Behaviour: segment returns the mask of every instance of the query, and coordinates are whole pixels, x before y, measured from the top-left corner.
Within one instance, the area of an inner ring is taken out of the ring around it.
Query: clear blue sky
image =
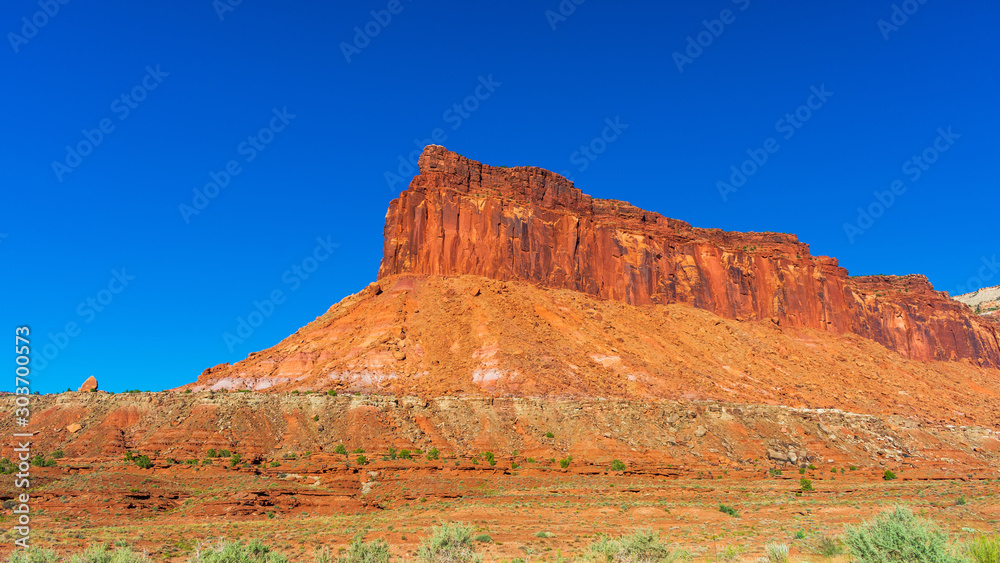
[[[579,188],[594,196],[620,199],[703,227],[796,233],[815,253],[836,256],[853,274],[926,273],[937,288],[954,293],[983,272],[986,285],[1000,284],[1000,272],[980,267],[997,254],[995,219],[998,202],[998,4],[912,1],[892,29],[893,1],[783,3],[759,0],[696,2],[583,2],[579,5],[545,2],[287,2],[247,0],[221,14],[211,0],[125,3],[69,1],[49,18],[35,0],[7,0],[0,9],[3,81],[0,234],[2,331],[25,323],[33,329],[37,365],[44,345],[59,352],[33,375],[35,391],[52,392],[76,387],[91,374],[108,390],[169,388],[194,380],[204,368],[271,346],[376,278],[385,209],[410,178],[390,188],[385,175],[438,128],[446,147],[489,164],[538,166],[570,173]],[[283,299],[243,343],[223,339],[277,289]],[[860,234],[845,234],[845,223],[858,224],[858,206],[871,207],[898,180],[899,196]],[[235,172],[220,192],[200,201],[193,193],[228,168]],[[731,181],[732,165],[754,172],[735,193],[719,187]],[[613,142],[595,141],[616,118],[621,125]],[[931,165],[909,161],[936,143]],[[367,24],[377,35],[344,49]],[[769,159],[754,171],[747,153]],[[0,389],[13,388],[13,368]]]

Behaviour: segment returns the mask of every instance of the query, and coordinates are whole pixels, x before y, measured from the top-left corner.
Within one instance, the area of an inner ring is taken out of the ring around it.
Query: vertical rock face
[[[500,280],[525,280],[544,287],[573,290],[634,305],[685,303],[734,320],[764,320],[839,333],[850,332],[876,341],[910,358],[927,361],[968,359],[984,366],[1000,367],[1000,349],[997,326],[972,314],[965,306],[936,291],[924,276],[850,278],[832,257],[814,256],[794,235],[777,233],[738,233],[698,228],[619,201],[591,199],[558,174],[532,167],[498,168],[472,161],[438,146],[428,146],[419,160],[420,173],[388,209],[384,231],[384,253],[378,277],[400,274],[452,275],[473,274]]]

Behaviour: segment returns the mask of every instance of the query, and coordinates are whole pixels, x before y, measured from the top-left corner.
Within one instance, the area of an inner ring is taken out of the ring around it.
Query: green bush
[[[814,489],[811,480],[804,478],[800,479],[801,491],[806,492],[813,491]]]
[[[423,541],[418,550],[418,560],[425,563],[444,563],[481,562],[481,557],[474,552],[472,534],[474,530],[471,526],[459,523],[445,523],[431,530],[431,535]]]
[[[730,506],[723,504],[719,504],[719,511],[728,515],[735,518],[739,518],[740,516],[739,512],[734,508]]]
[[[389,544],[383,539],[377,539],[367,543],[363,541],[363,534],[358,534],[351,541],[346,552],[340,557],[335,560],[339,563],[386,563],[390,560],[389,549]],[[322,563],[318,556],[317,562]],[[327,560],[332,562],[331,558]]]
[[[764,560],[768,563],[787,563],[790,561],[789,556],[789,549],[787,545],[781,544],[774,542],[770,542],[765,545],[764,556]]]
[[[393,447],[389,447],[391,448],[388,448],[387,456],[386,456],[389,460],[393,460],[397,459],[398,453],[398,449]]]
[[[143,469],[147,469],[152,467],[152,463],[150,459],[147,455],[142,455],[134,458],[134,463],[139,467]]]
[[[829,558],[838,556],[842,554],[843,550],[842,546],[834,539],[827,536],[822,536],[817,543],[815,551],[821,556]]]
[[[53,459],[59,459],[63,458],[65,454],[63,450],[56,450],[49,455]]]
[[[887,481],[896,479],[897,477],[895,473],[890,470],[886,469],[888,470],[885,470],[883,475],[883,479]]]
[[[338,454],[342,454],[346,455],[348,453],[345,446],[343,444],[339,444],[334,448],[334,453]]]
[[[974,540],[968,545],[967,550],[969,558],[975,563],[1000,563],[1000,536],[994,536],[992,537],[981,537]]]
[[[617,459],[614,459],[611,464],[610,469],[613,471],[624,471],[628,468],[623,462]]]
[[[671,563],[690,559],[690,555],[682,550],[674,551],[661,540],[658,533],[651,530],[639,530],[633,533],[616,538],[608,536],[602,536],[588,547],[585,557],[587,561],[611,563],[621,563],[660,562]]]
[[[493,453],[491,452],[485,452],[484,456],[489,465],[494,466],[496,465],[495,457]]]
[[[190,563],[289,563],[284,556],[273,552],[259,540],[254,539],[245,545],[234,542],[225,542],[220,540],[217,546],[197,549],[195,556],[191,558]]]
[[[479,534],[473,539],[477,542],[482,543],[492,543],[493,541],[492,537],[487,534]]]
[[[50,550],[44,550],[36,547],[32,547],[27,550],[21,549],[14,550],[6,561],[8,563],[58,563],[59,559],[55,552]]]
[[[211,458],[217,457],[217,451],[214,449],[209,449],[206,454],[206,457]]]
[[[399,457],[402,459],[408,459],[406,460],[412,459],[412,456],[410,450],[406,449],[402,449],[399,453]]]
[[[333,390],[328,390],[327,394],[334,397],[337,396],[337,392]]]
[[[546,438],[554,438],[554,433],[550,431],[551,432],[546,432],[545,435]]]
[[[358,455],[355,460],[356,464],[363,465],[367,464],[368,461],[365,455]]]
[[[436,447],[432,447],[427,453],[426,456],[428,460],[438,460],[440,456],[440,451]]]
[[[241,456],[238,454],[233,454],[230,459],[230,465],[235,467],[239,464],[241,460]]]
[[[942,531],[933,523],[916,517],[908,508],[898,506],[893,510],[884,512],[859,526],[848,526],[845,530],[845,544],[858,563],[959,563],[960,559],[949,552],[947,534]]]
[[[568,468],[568,467],[572,461],[572,456],[567,456],[569,457],[560,460],[559,463],[561,468]]]

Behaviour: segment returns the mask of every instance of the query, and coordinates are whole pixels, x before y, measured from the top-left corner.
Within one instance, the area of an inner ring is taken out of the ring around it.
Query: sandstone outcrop
[[[78,390],[78,392],[92,392],[98,390],[98,382],[94,376],[90,376],[81,386]]]
[[[998,326],[934,289],[924,276],[882,276],[851,278],[834,258],[810,255],[809,248],[794,235],[778,233],[740,233],[703,229],[619,201],[590,198],[559,174],[532,167],[492,167],[467,159],[440,146],[427,146],[419,161],[420,173],[389,207],[384,228],[384,252],[378,278],[404,274],[447,276],[469,274],[501,280],[521,280],[549,288],[568,289],[633,305],[684,303],[733,320],[770,320],[783,326],[808,327],[836,334],[856,333],[914,360],[968,360],[981,366],[1000,367]]]

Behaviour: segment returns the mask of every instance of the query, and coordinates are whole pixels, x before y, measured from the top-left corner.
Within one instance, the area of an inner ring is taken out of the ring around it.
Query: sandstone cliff
[[[501,280],[524,280],[547,288],[569,289],[633,305],[685,303],[734,320],[769,320],[782,325],[813,328],[838,334],[852,333],[869,338],[913,360],[969,360],[981,366],[1000,367],[1000,345],[997,326],[974,315],[967,307],[936,291],[924,276],[850,278],[833,258],[810,255],[808,246],[789,233],[736,233],[700,228],[619,201],[592,199],[559,174],[532,167],[501,168],[484,165],[437,146],[428,146],[419,160],[420,173],[388,209],[384,231],[384,252],[378,278],[399,274],[450,275],[470,274]]]

